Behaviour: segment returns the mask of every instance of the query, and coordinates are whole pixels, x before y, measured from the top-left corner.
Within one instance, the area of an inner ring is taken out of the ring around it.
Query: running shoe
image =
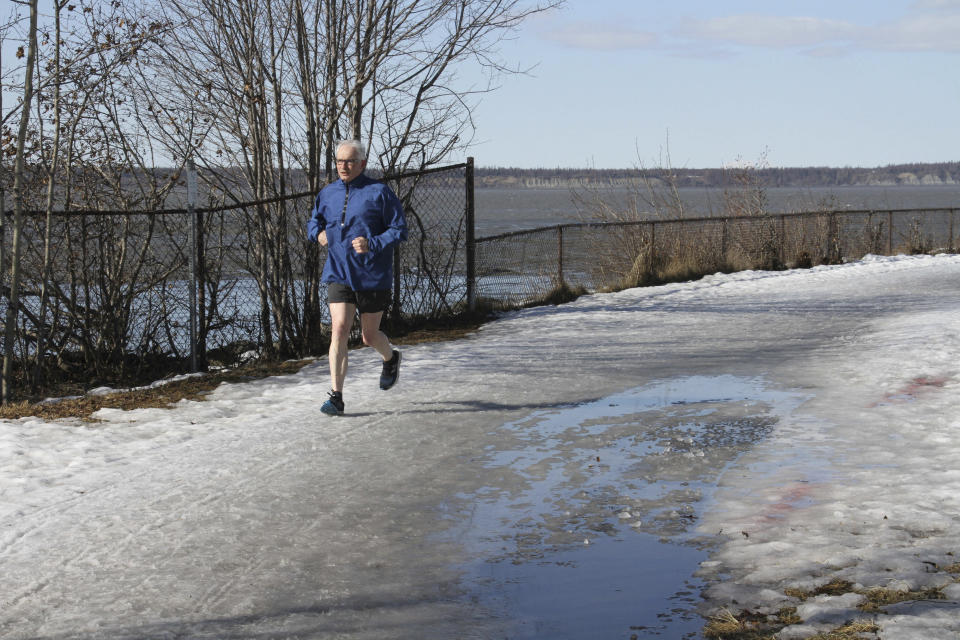
[[[328,398],[321,407],[321,412],[330,416],[335,416],[342,415],[344,411],[344,404],[341,393],[331,391]]]
[[[401,353],[397,350],[393,350],[393,357],[389,360],[384,362],[379,384],[381,390],[387,390],[394,386],[397,381],[399,374],[399,368],[401,360]]]

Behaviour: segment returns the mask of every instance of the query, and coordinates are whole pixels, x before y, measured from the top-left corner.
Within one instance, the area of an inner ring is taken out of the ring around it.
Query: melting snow
[[[353,352],[345,397],[348,416],[328,420],[317,412],[329,383],[323,359],[294,375],[220,387],[206,402],[183,402],[169,409],[102,410],[97,423],[25,419],[0,423],[0,638],[286,637],[384,638],[611,637],[694,637],[706,616],[722,609],[768,612],[794,605],[803,621],[780,632],[782,638],[802,638],[858,618],[876,621],[879,637],[912,640],[956,637],[960,631],[960,399],[960,256],[930,257],[872,257],[846,265],[775,273],[755,272],[711,276],[700,281],[582,297],[571,304],[510,312],[463,341],[406,347],[403,382],[387,394],[377,390],[378,363],[369,350]],[[942,600],[914,599],[868,614],[858,608],[866,590],[880,587],[896,591],[939,590]],[[791,595],[839,580],[851,583],[848,592],[799,600]]]

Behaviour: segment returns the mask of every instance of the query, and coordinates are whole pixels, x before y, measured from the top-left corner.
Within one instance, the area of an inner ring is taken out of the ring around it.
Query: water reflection
[[[696,637],[704,621],[695,613],[702,584],[693,575],[711,543],[691,533],[723,470],[754,443],[768,435],[780,419],[801,401],[799,395],[766,389],[763,381],[726,376],[698,376],[637,388],[587,404],[540,411],[499,429],[497,441],[506,444],[489,448],[485,456],[483,488],[470,495],[459,495],[447,513],[454,522],[448,531],[468,552],[461,584],[469,600],[504,621],[508,638]]]

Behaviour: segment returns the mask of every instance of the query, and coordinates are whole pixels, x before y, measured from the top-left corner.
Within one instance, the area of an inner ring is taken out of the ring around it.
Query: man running
[[[356,139],[339,142],[336,151],[336,166],[339,180],[324,187],[317,196],[307,228],[308,237],[329,249],[321,280],[326,283],[332,328],[329,356],[331,391],[320,411],[334,417],[344,413],[343,387],[347,371],[348,339],[355,314],[359,310],[363,343],[374,348],[384,361],[379,386],[386,391],[397,382],[401,356],[380,328],[383,313],[390,306],[393,281],[393,252],[395,246],[406,239],[408,234],[405,216],[400,201],[388,186],[365,175],[367,160],[363,144]]]

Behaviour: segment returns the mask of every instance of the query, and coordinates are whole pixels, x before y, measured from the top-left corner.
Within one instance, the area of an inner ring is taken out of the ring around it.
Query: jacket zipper
[[[345,226],[345,216],[347,208],[349,197],[349,184],[346,182],[345,187],[346,191],[344,204],[341,215],[341,227]]]

